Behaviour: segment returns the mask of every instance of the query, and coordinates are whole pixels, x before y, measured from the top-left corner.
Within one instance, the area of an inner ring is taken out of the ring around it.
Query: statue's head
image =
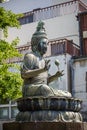
[[[36,31],[32,36],[31,43],[32,51],[34,52],[38,51],[37,52],[41,53],[41,55],[45,54],[47,50],[47,46],[48,42],[47,35],[45,31],[44,24],[44,22],[40,21],[37,26]]]

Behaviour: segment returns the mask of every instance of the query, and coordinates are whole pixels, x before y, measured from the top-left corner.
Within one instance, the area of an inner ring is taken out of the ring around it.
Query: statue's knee
[[[52,91],[51,91],[50,87],[44,84],[45,85],[41,85],[40,88],[41,93],[43,96],[47,96],[52,95]]]

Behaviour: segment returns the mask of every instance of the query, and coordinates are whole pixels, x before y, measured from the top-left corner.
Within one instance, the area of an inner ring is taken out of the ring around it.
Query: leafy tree
[[[0,0],[0,3],[3,3],[4,1],[5,0]]]
[[[6,103],[10,100],[16,99],[17,98],[21,96],[21,92],[22,80],[19,72],[19,68],[17,67],[20,67],[16,64],[10,63],[8,63],[9,58],[13,58],[16,57],[21,56],[16,48],[17,45],[19,40],[18,39],[17,37],[14,41],[13,41],[10,43],[9,44],[6,40],[7,35],[8,37],[8,31],[7,33],[8,27],[16,27],[18,28],[20,24],[19,25],[19,21],[17,19],[23,15],[18,14],[20,15],[15,14],[10,11],[5,10],[3,7],[0,7],[0,30],[3,31],[4,37],[3,39],[0,39],[0,103]],[[11,71],[11,69],[14,70],[16,71]]]
[[[0,4],[1,3],[5,2],[10,0],[0,0]]]

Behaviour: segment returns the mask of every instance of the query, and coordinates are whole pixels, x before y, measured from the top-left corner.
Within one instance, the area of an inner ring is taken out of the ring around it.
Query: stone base
[[[3,126],[3,130],[87,130],[87,123],[67,123],[69,122],[66,123],[62,122],[64,123],[58,122],[21,122],[23,123],[19,122],[14,122],[12,123],[4,123]]]
[[[63,111],[55,111],[47,110],[43,110],[41,111],[33,111],[19,112],[16,117],[16,121],[21,122],[35,122],[36,121],[37,122],[39,121],[44,122],[42,121],[47,122],[45,121],[50,122],[82,122],[83,121],[82,118],[81,114],[77,112]]]
[[[82,118],[81,114],[79,112],[81,108],[82,101],[81,100],[70,97],[68,98],[64,97],[50,96],[46,97],[40,96],[35,96],[31,97],[21,98],[17,100],[17,105],[19,112],[16,117],[16,121],[27,122],[33,121],[31,122],[38,121],[42,121],[49,122],[47,121],[64,122],[81,122],[83,121]]]

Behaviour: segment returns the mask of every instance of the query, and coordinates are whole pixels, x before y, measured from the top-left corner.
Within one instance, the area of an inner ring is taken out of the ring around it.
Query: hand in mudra
[[[56,77],[60,77],[64,75],[63,72],[64,70],[60,71],[59,70],[56,74]]]
[[[51,65],[49,64],[50,60],[45,60],[45,70],[49,70],[49,69]]]

